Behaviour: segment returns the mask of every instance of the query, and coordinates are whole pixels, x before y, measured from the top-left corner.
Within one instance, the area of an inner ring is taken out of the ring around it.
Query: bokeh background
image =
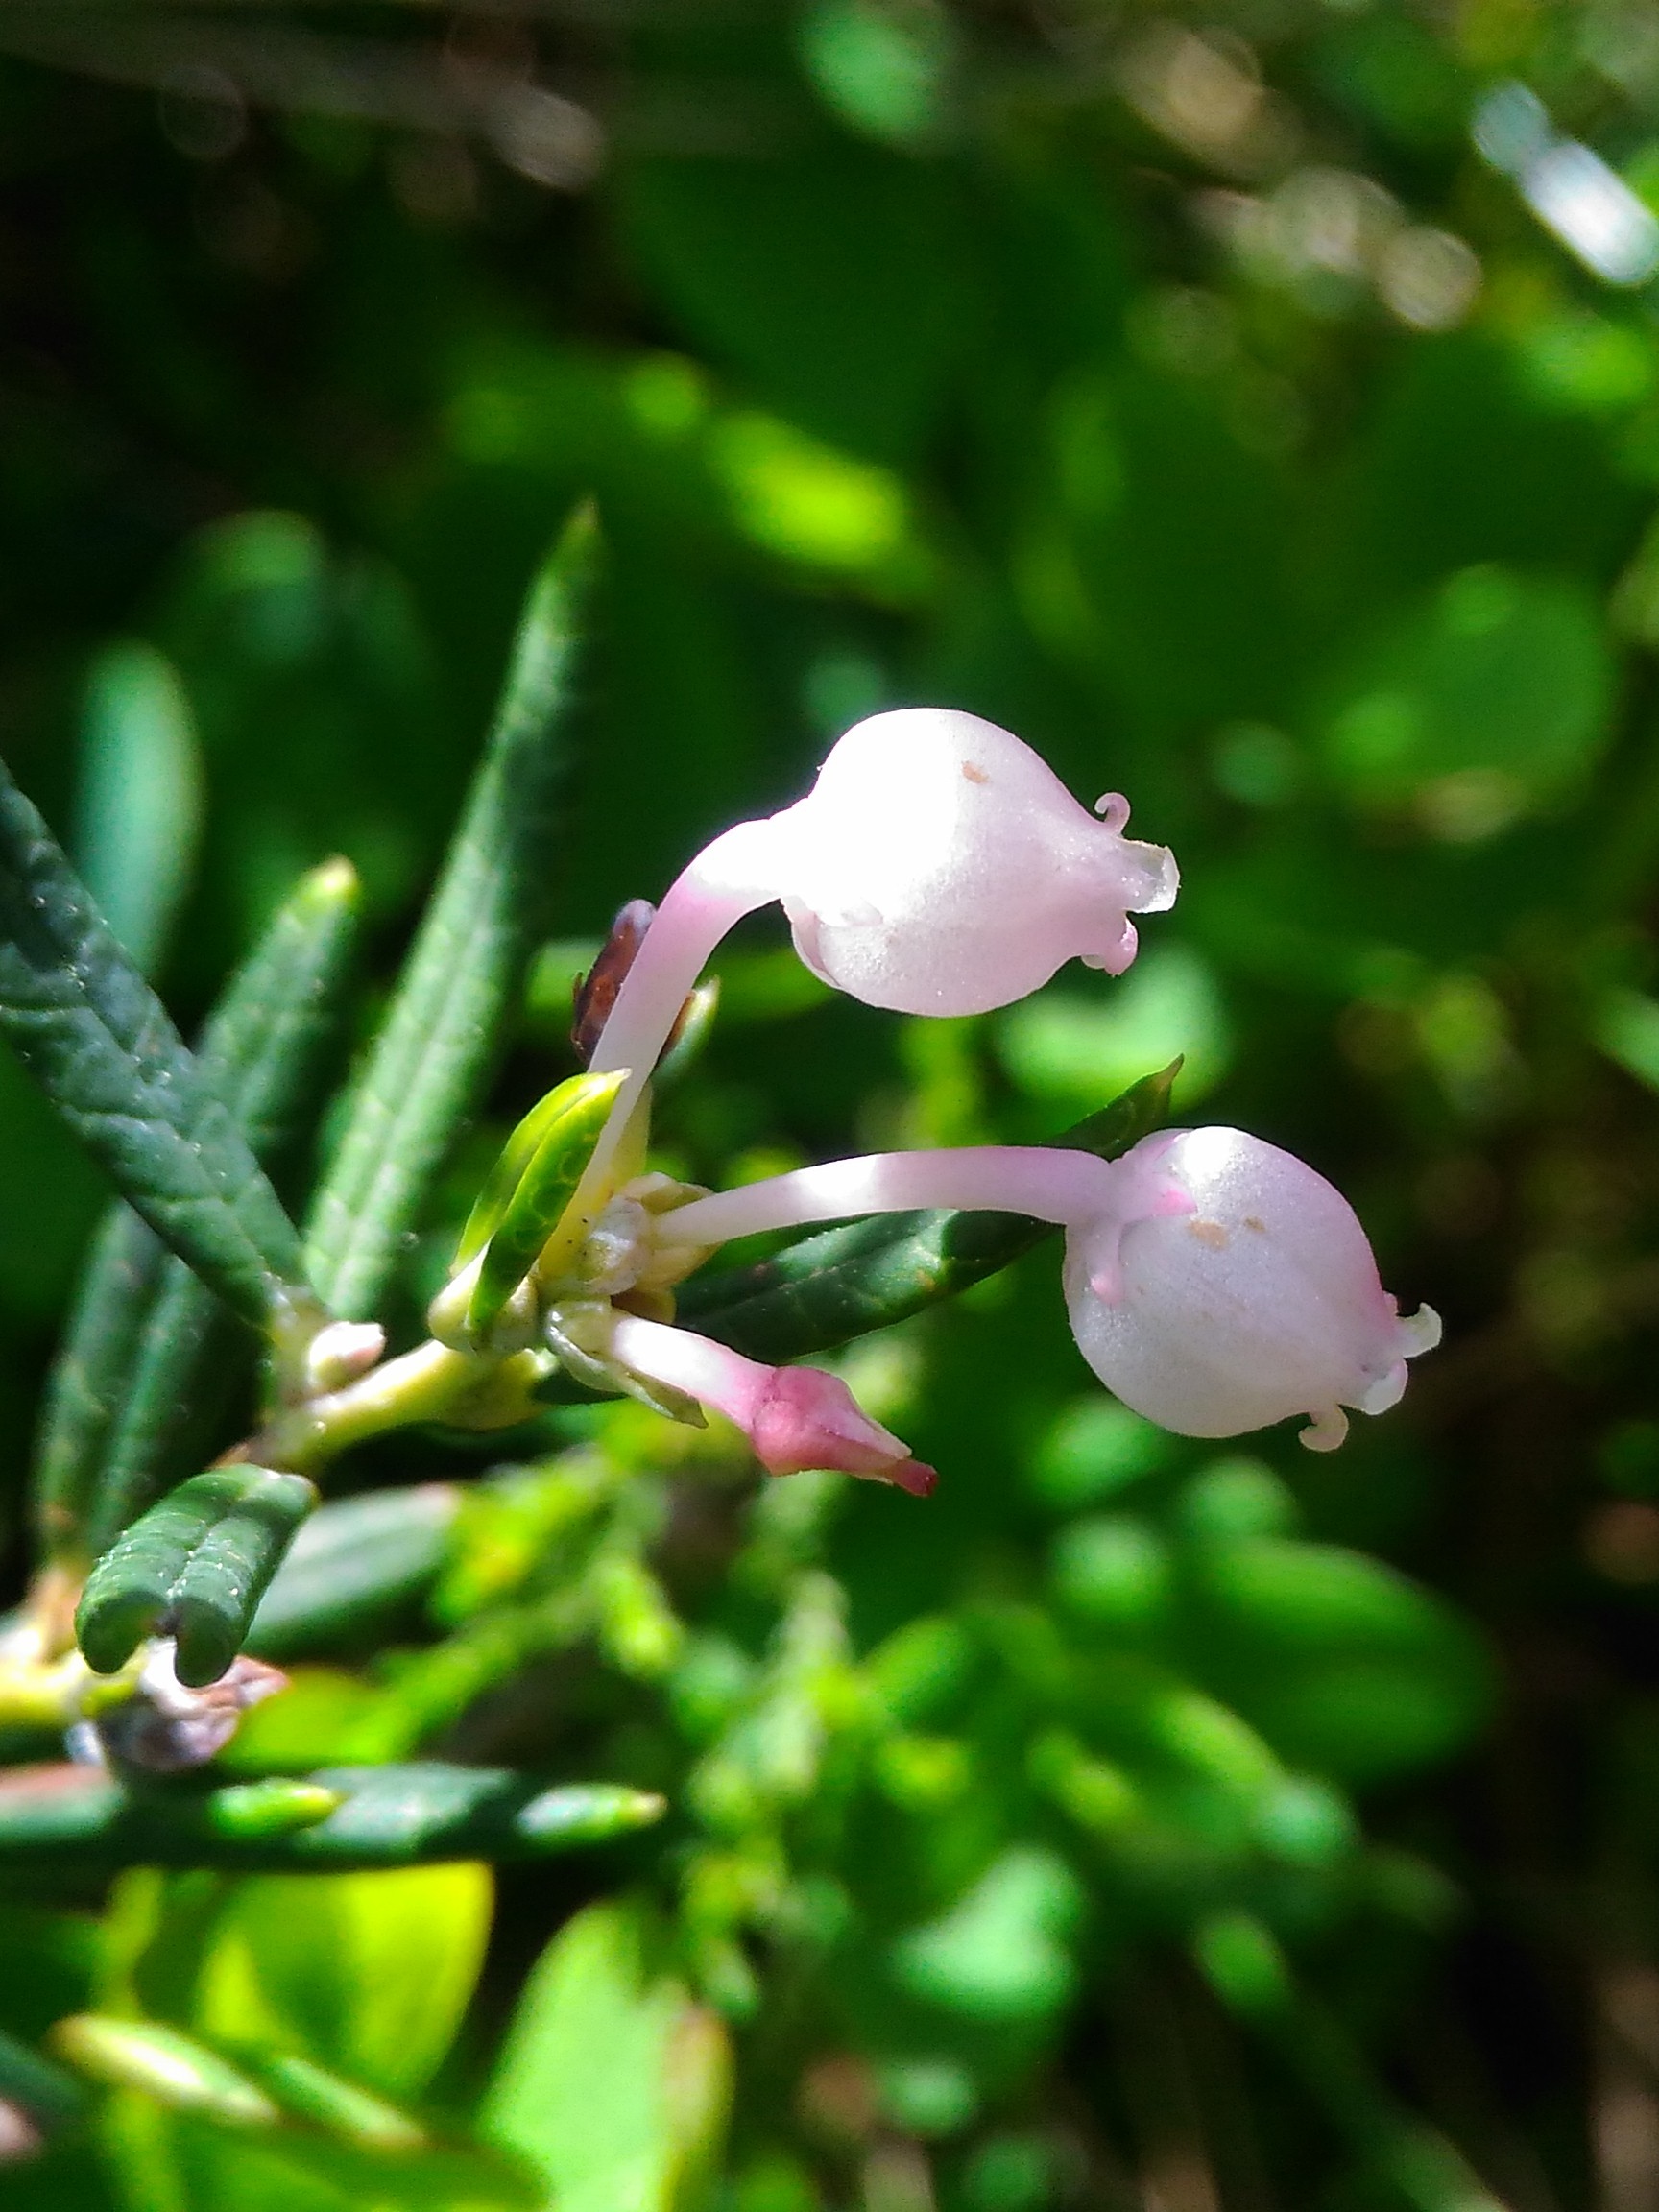
[[[955,2212],[1659,2207],[1659,765],[1653,654],[1659,636],[1659,17],[1645,0],[1226,0],[1181,14],[1103,0],[539,0],[486,6],[7,3],[0,7],[0,719],[7,756],[188,1028],[300,869],[339,850],[364,876],[373,977],[389,980],[466,786],[526,583],[573,496],[598,494],[611,558],[558,893],[562,936],[538,962],[516,1049],[409,1273],[412,1298],[513,1115],[568,1070],[567,983],[621,900],[655,893],[709,832],[797,795],[830,738],[881,705],[949,702],[1016,729],[1087,799],[1115,787],[1183,863],[1183,896],[1120,983],[1075,970],[1004,1015],[924,1024],[829,1000],[758,920],[721,957],[726,1001],[700,1066],[662,1102],[664,1160],[709,1183],[868,1145],[1033,1138],[1184,1052],[1176,1118],[1236,1121],[1304,1154],[1352,1195],[1400,1297],[1447,1320],[1402,1409],[1318,1460],[1278,1431],[1220,1452],[1165,1438],[1103,1398],[1066,1334],[1053,1251],[853,1355],[861,1389],[943,1473],[931,1503],[805,1476],[759,1492],[733,1447],[586,1411],[469,1485],[446,1559],[383,1639],[310,1653],[237,1751],[252,1767],[440,1747],[665,1788],[665,1830],[535,1877],[453,1873],[223,1886],[208,1944],[178,1881],[3,1908],[0,2020],[26,2035],[90,1998],[257,2032],[494,2131],[571,2211]],[[39,1382],[103,1190],[9,1058],[0,1058],[0,1445],[9,1586],[22,1587],[21,1495]],[[129,2098],[102,2130],[0,2175],[19,2204],[188,2212],[349,2200],[258,2147]],[[435,1444],[366,1458],[366,1483],[456,1475]],[[357,2202],[470,2202],[408,2176]],[[663,2085],[695,2044],[694,2126]]]

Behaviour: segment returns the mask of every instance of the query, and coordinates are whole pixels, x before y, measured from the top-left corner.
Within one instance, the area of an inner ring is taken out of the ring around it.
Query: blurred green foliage
[[[558,1407],[507,1448],[421,1433],[358,1454],[266,1594],[251,1647],[291,1672],[211,1767],[208,1796],[138,1808],[154,1856],[227,1863],[112,1869],[97,1807],[5,1802],[0,1866],[0,2178],[19,2212],[228,2212],[557,2204],[561,2212],[1269,2212],[1644,2210],[1659,2192],[1659,1405],[1654,1404],[1659,822],[1659,341],[1651,287],[1602,283],[1471,143],[1479,101],[1518,79],[1643,202],[1659,204],[1659,48],[1637,0],[1231,0],[1183,17],[1085,0],[669,0],[503,13],[347,5],[41,10],[0,0],[0,658],[9,757],[188,1035],[302,871],[343,852],[362,878],[371,1035],[479,752],[527,585],[574,497],[597,495],[610,549],[544,953],[488,1110],[456,1142],[393,1293],[398,1329],[432,1291],[506,1133],[572,1062],[562,996],[622,899],[654,895],[709,832],[794,796],[837,731],[882,704],[956,703],[1014,727],[1087,799],[1114,787],[1182,861],[1183,896],[1121,983],[1076,972],[988,1021],[903,1023],[826,997],[757,921],[722,951],[723,1007],[658,1118],[664,1163],[713,1185],[858,1146],[1048,1136],[1182,1050],[1175,1116],[1241,1123],[1310,1159],[1354,1197],[1405,1305],[1431,1298],[1449,1325],[1400,1410],[1317,1463],[1277,1432],[1225,1453],[1163,1436],[1093,1389],[1067,1334],[1050,1248],[844,1356],[862,1399],[943,1471],[927,1503],[814,1475],[762,1484],[727,1432],[674,1431],[638,1407]],[[12,1592],[24,1588],[24,1477],[44,1364],[107,1192],[9,1055],[0,1057],[0,1451]],[[667,1798],[559,1804],[577,1856],[296,1873],[358,1837],[507,1852],[501,1824],[433,1797],[457,1767],[525,1769]]]

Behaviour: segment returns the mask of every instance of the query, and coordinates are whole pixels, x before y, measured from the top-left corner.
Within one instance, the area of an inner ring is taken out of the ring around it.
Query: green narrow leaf
[[[47,1560],[67,1561],[82,1549],[87,1501],[170,1255],[150,1227],[120,1201],[102,1223],[85,1264],[64,1341],[50,1373],[33,1475],[32,1516],[41,1552]]]
[[[807,1237],[765,1262],[687,1283],[679,1294],[679,1317],[699,1331],[754,1358],[774,1362],[824,1351],[952,1296],[1003,1268],[1054,1232],[1053,1225],[1004,1213],[942,1210],[876,1216]],[[1163,1124],[1180,1061],[1132,1086],[1114,1102],[1046,1143],[1115,1159]]]
[[[322,1769],[305,1778],[312,1787],[337,1793],[341,1802],[326,1817],[276,1834],[251,1834],[215,1816],[226,1791],[163,1785],[132,1790],[97,1769],[71,1765],[19,1768],[0,1776],[0,1863],[99,1870],[132,1863],[268,1872],[372,1870],[460,1860],[526,1861],[627,1836],[656,1821],[666,1808],[657,1794],[607,1784],[554,1784],[508,1769],[420,1763]]]
[[[349,863],[337,857],[310,872],[296,887],[228,987],[204,1030],[200,1056],[201,1070],[233,1113],[260,1164],[277,1172],[305,1132],[326,1080],[351,971],[359,906],[359,880]],[[87,1517],[86,1543],[94,1557],[201,1452],[208,1430],[251,1351],[216,1300],[182,1262],[168,1256],[129,1372],[129,1384],[111,1430]]]
[[[123,1204],[113,1209],[94,1245],[65,1345],[52,1373],[36,1462],[34,1515],[43,1549],[50,1557],[96,1556],[169,1478],[181,1472],[249,1349],[209,1289]],[[358,879],[348,862],[335,858],[303,877],[227,988],[204,1029],[196,1062],[201,1075],[235,1117],[259,1162],[276,1168],[303,1131],[325,1082],[351,965],[358,908]]]
[[[76,1616],[77,1638],[90,1667],[103,1673],[117,1672],[146,1636],[171,1632],[177,1639],[175,1669],[181,1684],[199,1688],[219,1679],[240,1649],[257,1604],[294,1533],[317,1502],[316,1489],[304,1477],[242,1465],[209,1471],[180,1485],[122,1533],[90,1572]]]
[[[193,872],[203,815],[202,771],[193,716],[181,681],[172,663],[151,645],[127,639],[105,650],[92,667],[83,724],[72,845],[84,881],[113,931],[141,972],[154,974]]]
[[[172,2109],[204,2115],[225,2125],[245,2128],[275,2128],[281,2116],[276,2103],[237,2067],[192,2037],[163,2024],[87,2013],[60,2019],[52,2030],[51,2042],[56,2055],[91,2080],[107,2086],[140,2090]]]
[[[468,1323],[475,1330],[487,1329],[526,1276],[567,1209],[597,1144],[627,1070],[575,1076],[557,1088],[520,1127],[537,1126],[519,1154],[520,1166],[501,1199],[497,1221],[488,1235],[477,1281],[468,1310]],[[463,1238],[464,1248],[494,1189],[493,1176]]]
[[[463,1491],[455,1484],[430,1483],[364,1494],[326,1503],[303,1524],[258,1607],[246,1646],[259,1657],[279,1661],[345,1642],[360,1643],[397,1610],[431,1587],[446,1560],[451,1530],[461,1507]]]
[[[67,2123],[79,2114],[86,2102],[75,2078],[8,2032],[0,2030],[0,2098],[48,2128]]]
[[[159,1002],[106,926],[31,804],[0,769],[0,1030],[135,1211],[233,1309],[259,1327],[301,1293],[302,1262],[297,1233],[228,1109],[204,1080]]]
[[[301,2056],[192,2033],[156,2021],[85,2012],[57,2022],[50,2040],[58,2055],[92,2083],[146,2096],[170,2114],[256,2141],[262,2152],[328,2189],[329,2198],[383,2204],[390,2190],[398,2204],[447,2212],[464,2205],[471,2212],[533,2212],[542,2198],[530,2179],[493,2153],[468,2142],[437,2139],[418,2120],[385,2099]]]
[[[306,1243],[313,1278],[329,1309],[349,1319],[371,1316],[461,1120],[469,1109],[517,998],[530,951],[544,932],[553,828],[566,765],[565,734],[575,699],[585,607],[596,565],[598,528],[587,506],[574,516],[534,587],[517,641],[501,707],[443,876],[357,1090],[346,1130],[312,1210]]]

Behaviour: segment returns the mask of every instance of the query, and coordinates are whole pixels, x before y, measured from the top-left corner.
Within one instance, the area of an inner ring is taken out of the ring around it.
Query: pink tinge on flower
[[[821,978],[869,1004],[914,1014],[963,1015],[1001,1007],[1033,992],[1073,956],[1116,975],[1136,957],[1137,934],[1129,914],[1164,911],[1175,902],[1179,872],[1166,849],[1123,838],[1129,805],[1116,793],[1100,801],[1100,820],[1078,802],[1034,751],[1007,731],[960,709],[919,708],[881,712],[849,730],[830,751],[808,796],[771,823],[781,841],[779,890],[802,958]]]
[[[1300,1413],[1310,1419],[1301,1440],[1312,1450],[1334,1450],[1347,1434],[1346,1407],[1375,1414],[1397,1403],[1406,1386],[1407,1359],[1438,1343],[1441,1323],[1430,1308],[1405,1319],[1382,1286],[1365,1233],[1344,1197],[1313,1168],[1279,1148],[1235,1129],[1212,1128],[1149,1137],[1117,1164],[1118,1183],[1110,1209],[1068,1232],[1065,1286],[1073,1332],[1090,1367],[1124,1404],[1166,1429],[1193,1436],[1233,1436]]]
[[[927,1496],[935,1486],[936,1471],[914,1459],[904,1444],[862,1410],[844,1382],[821,1370],[805,1367],[774,1367],[754,1360],[690,1331],[618,1313],[611,1339],[612,1356],[636,1373],[691,1396],[727,1416],[744,1432],[761,1464],[775,1476],[824,1468],[888,1482],[918,1496]]]
[[[922,707],[883,712],[854,726],[831,748],[807,797],[776,815],[736,825],[701,851],[669,889],[628,963],[592,1049],[592,1069],[635,1071],[616,1107],[618,1126],[637,1098],[709,953],[743,915],[776,899],[783,903],[800,955],[823,979],[869,1004],[914,1014],[955,1015],[991,1010],[1028,995],[1072,957],[1118,974],[1134,960],[1138,938],[1129,914],[1164,911],[1174,902],[1179,877],[1167,849],[1124,838],[1128,802],[1109,793],[1092,815],[1022,739],[962,710]]]

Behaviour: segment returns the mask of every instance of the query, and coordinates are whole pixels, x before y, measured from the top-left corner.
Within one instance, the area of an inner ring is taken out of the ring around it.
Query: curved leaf
[[[186,1687],[201,1687],[219,1679],[240,1648],[260,1599],[297,1528],[318,1502],[315,1488],[304,1477],[242,1464],[209,1471],[180,1485],[120,1535],[92,1569],[75,1616],[78,1640],[89,1664],[99,1672],[115,1673],[147,1636],[168,1632],[176,1637],[175,1671]]]

